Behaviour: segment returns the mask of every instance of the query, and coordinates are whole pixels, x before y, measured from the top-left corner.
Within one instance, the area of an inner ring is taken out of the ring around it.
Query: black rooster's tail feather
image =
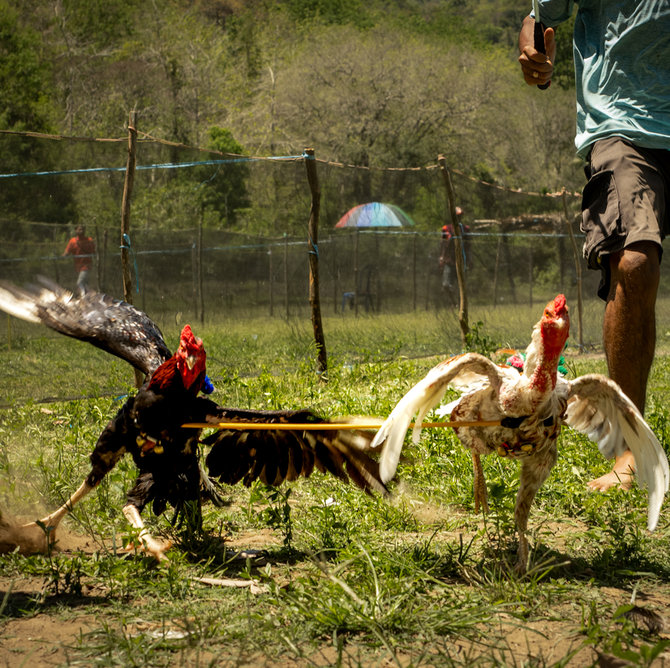
[[[30,285],[22,288],[5,281],[0,282],[0,309],[20,319],[42,324],[64,335],[88,342],[123,359],[145,374],[151,373],[171,356],[159,328],[146,314],[130,304],[102,293],[90,292],[77,296],[47,278],[38,277],[39,285]]]
[[[202,441],[204,445],[212,447],[205,460],[209,475],[223,483],[231,485],[241,481],[247,486],[256,480],[275,486],[286,480],[291,481],[299,477],[309,477],[315,468],[346,482],[351,481],[366,492],[385,495],[389,492],[380,479],[378,462],[367,453],[374,433],[363,429],[357,430],[340,429],[328,430],[285,430],[240,430],[224,429],[213,433]],[[330,423],[309,411],[255,411],[228,409],[222,409],[216,419],[229,421],[326,424]],[[354,418],[347,418],[339,422],[351,422]]]

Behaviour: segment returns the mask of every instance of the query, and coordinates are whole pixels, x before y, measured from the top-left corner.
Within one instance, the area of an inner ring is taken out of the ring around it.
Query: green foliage
[[[18,12],[5,0],[0,0],[0,88],[2,95],[0,102],[0,126],[3,130],[45,132],[53,131],[58,113],[56,95],[52,79],[52,65],[39,33],[21,23]],[[4,178],[0,194],[0,205],[5,212],[11,210],[18,219],[64,222],[72,215],[71,189],[68,183],[50,189],[34,178]],[[6,135],[2,140],[1,161],[3,173],[26,173],[49,170],[56,162],[59,150],[45,141],[38,145],[19,136]],[[15,235],[16,231],[7,230],[4,237],[7,241]],[[5,256],[5,247],[0,253]]]
[[[502,346],[490,336],[483,332],[484,324],[482,321],[478,321],[471,325],[469,331],[465,336],[465,347],[468,352],[477,352],[483,355],[489,356]]]
[[[198,171],[202,180],[200,185],[205,189],[202,200],[203,205],[218,215],[216,227],[220,229],[222,220],[228,225],[233,225],[236,221],[238,209],[246,207],[250,205],[246,184],[249,174],[249,167],[242,162],[236,164],[234,156],[245,154],[243,147],[234,139],[231,130],[214,126],[209,131],[209,147],[224,155],[224,159],[229,158],[232,164],[222,165],[214,169],[210,168],[207,175],[204,168]]]
[[[125,37],[132,34],[133,26],[132,16],[134,12],[144,7],[144,3],[134,0],[89,0],[85,3],[75,0],[64,0],[62,4],[62,26],[71,31],[76,38],[90,44],[92,48],[101,49],[116,45],[120,37]]]
[[[338,24],[351,23],[359,26],[370,25],[370,20],[367,16],[368,12],[366,4],[360,0],[286,0],[286,6],[291,16],[295,19],[302,22],[321,21],[327,24]]]
[[[541,98],[522,84],[514,52],[516,33],[525,9],[510,1],[436,2],[286,0],[282,3],[225,1],[189,3],[170,0],[149,16],[137,0],[85,3],[67,0],[55,14],[47,1],[41,0],[12,9],[3,4],[2,52],[9,54],[0,65],[4,107],[0,111],[3,127],[97,137],[118,137],[130,110],[137,110],[139,131],[185,144],[203,146],[212,128],[217,150],[261,155],[294,154],[310,144],[319,157],[362,166],[414,166],[432,163],[440,152],[465,175],[485,174],[489,182],[531,186],[529,174],[542,174],[543,188],[577,187],[583,177],[573,163],[574,101],[566,74],[557,72],[557,86]],[[140,225],[157,224],[170,229],[202,215],[205,226],[225,225],[284,232],[300,218],[284,175],[269,180],[249,177],[243,164],[210,169],[192,168],[189,178],[152,174],[152,194],[136,192],[133,207]],[[80,177],[64,186],[61,179],[45,197],[44,179],[20,184],[22,190],[37,182],[43,196],[23,196],[24,215],[34,220],[106,220],[119,203],[120,192],[91,192]],[[49,170],[53,157],[22,155],[16,144],[4,143],[0,147],[5,165],[16,159],[15,171]],[[375,194],[374,178],[363,174],[351,199],[365,201]],[[543,119],[537,132],[529,132],[529,118]],[[175,146],[171,161],[189,162]],[[80,166],[68,152],[66,169]],[[22,204],[16,191],[10,197],[16,208]],[[121,165],[123,156],[100,163]],[[37,19],[40,33],[25,27]],[[260,199],[269,204],[270,214],[260,206]]]
[[[41,39],[37,32],[20,24],[17,13],[6,0],[0,0],[0,87],[3,92],[0,108],[0,125],[3,129],[45,131],[50,130],[50,97],[53,93],[50,80],[51,69],[40,48]]]
[[[268,503],[268,508],[263,512],[262,517],[265,523],[269,526],[281,530],[284,536],[283,542],[285,547],[290,550],[292,546],[293,532],[291,513],[291,507],[289,502],[289,498],[291,494],[291,488],[271,487],[267,487],[264,491],[265,498]]]

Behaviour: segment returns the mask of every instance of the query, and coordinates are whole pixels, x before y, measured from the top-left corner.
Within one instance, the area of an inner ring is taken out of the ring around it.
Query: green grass
[[[50,620],[69,630],[85,619],[84,631],[65,634],[54,655],[56,665],[145,666],[194,665],[498,665],[515,666],[590,665],[599,653],[625,657],[634,665],[650,665],[667,638],[621,616],[620,608],[631,600],[659,613],[670,601],[670,522],[664,508],[656,533],[646,532],[646,499],[643,491],[588,493],[585,482],[609,469],[593,445],[568,429],[561,435],[558,465],[538,495],[530,517],[531,569],[523,578],[512,572],[516,548],[513,513],[519,471],[515,463],[490,456],[484,462],[492,510],[485,519],[473,513],[471,459],[450,430],[426,430],[417,446],[408,446],[393,499],[386,502],[319,474],[273,491],[261,485],[227,488],[228,508],[205,508],[204,536],[186,536],[170,526],[170,511],[158,518],[144,512],[149,528],[176,541],[169,565],[117,551],[131,536],[120,509],[136,472],[131,462],[123,460],[65,522],[66,531],[89,537],[89,547],[39,556],[0,556],[0,645],[5,645],[32,619]],[[442,346],[449,353],[461,350],[454,321],[423,312],[417,320],[394,317],[325,320],[330,362],[327,384],[315,378],[310,325],[262,321],[202,327],[217,402],[231,406],[269,408],[312,406],[328,417],[346,414],[386,415],[405,391],[440,358],[429,356]],[[8,408],[0,412],[0,509],[30,520],[62,503],[88,473],[88,456],[100,430],[119,407],[118,394],[129,391],[133,376],[123,364],[82,344],[56,337],[24,335],[2,352]],[[670,442],[668,358],[657,357],[651,380],[647,417],[667,450]],[[479,343],[513,345],[528,341],[532,314],[504,339],[490,316],[478,333]],[[257,580],[264,592],[206,586],[191,579],[202,576]],[[231,562],[220,542],[264,550],[266,563]],[[602,359],[569,355],[574,373],[605,371]],[[36,404],[28,398],[90,396],[94,398]],[[17,665],[32,662],[28,646],[11,654]],[[177,325],[165,333],[174,346]]]
[[[133,377],[125,364],[86,344],[70,340],[40,326],[27,323],[2,315],[0,319],[5,321],[0,328],[0,351],[3,361],[0,371],[4,405],[31,400],[65,399],[119,394],[133,384]],[[240,379],[266,372],[274,375],[286,372],[295,372],[313,367],[315,357],[313,332],[308,314],[302,319],[283,320],[249,316],[230,318],[221,315],[203,325],[192,321],[193,330],[207,343],[210,376],[234,394],[239,392]],[[461,352],[462,346],[457,312],[453,310],[419,310],[413,313],[401,314],[324,316],[323,321],[329,366],[347,368],[362,362],[384,362],[401,358],[440,355],[446,356]],[[535,303],[532,307],[525,305],[503,306],[493,309],[472,305],[469,318],[475,334],[475,343],[489,342],[494,345],[525,348],[543,304]],[[184,319],[163,316],[156,319],[169,345],[175,348]],[[599,316],[589,307],[588,324]],[[600,337],[593,326],[588,326],[594,340]]]

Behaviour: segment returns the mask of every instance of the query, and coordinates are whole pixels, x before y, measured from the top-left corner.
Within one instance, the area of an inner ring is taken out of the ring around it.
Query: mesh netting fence
[[[321,194],[318,243],[312,245],[306,236],[311,200],[303,155],[257,159],[229,156],[148,140],[138,142],[129,236],[123,243],[130,248],[135,304],[159,320],[178,314],[201,321],[214,321],[222,311],[229,318],[309,318],[308,283],[308,253],[318,253],[322,313],[347,318],[454,309],[459,289],[440,266],[441,227],[450,221],[444,179],[437,164],[415,169],[372,169],[321,162],[316,162]],[[75,225],[81,222],[97,244],[90,284],[94,288],[122,298],[120,214],[127,150],[127,141],[86,141],[0,134],[0,155],[5,156],[2,172],[2,246],[0,250],[0,277],[21,284],[41,273],[72,289],[77,279],[71,258],[61,256]],[[480,313],[510,304],[539,307],[560,291],[575,305],[579,286],[584,296],[585,320],[596,323],[584,330],[585,345],[599,344],[602,304],[594,297],[599,275],[586,269],[581,253],[582,236],[578,226],[580,199],[576,194],[553,195],[525,193],[492,185],[463,176],[454,164],[450,169],[457,206],[462,208],[467,293],[473,312]],[[351,208],[365,202],[382,202],[399,206],[414,222],[413,226],[336,229],[337,222]]]

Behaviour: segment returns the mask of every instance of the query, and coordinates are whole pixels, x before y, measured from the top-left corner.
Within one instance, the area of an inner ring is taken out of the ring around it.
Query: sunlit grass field
[[[117,393],[134,380],[126,364],[84,343],[74,341],[38,325],[34,325],[0,314],[0,348],[3,358],[0,374],[2,393],[0,404],[6,406],[18,402],[100,396]],[[254,376],[264,371],[273,374],[309,369],[315,358],[314,339],[309,314],[306,309],[302,317],[289,320],[254,316],[250,313],[220,314],[202,324],[179,314],[155,314],[148,310],[163,332],[169,346],[176,347],[181,327],[188,321],[207,344],[210,376],[226,383],[228,378]],[[331,367],[346,366],[354,363],[438,356],[447,357],[463,350],[457,311],[453,309],[421,310],[404,314],[361,314],[357,317],[347,310],[344,315],[324,315],[323,322],[328,359]],[[469,307],[468,319],[473,333],[472,342],[477,348],[504,347],[526,348],[534,324],[539,318],[545,302],[537,301],[532,305],[505,305],[494,308],[473,305]],[[601,303],[587,302],[584,308],[582,336],[587,353],[600,349]],[[571,303],[573,321],[570,351],[577,352],[579,343],[577,306]],[[670,340],[670,304],[666,337]]]
[[[88,542],[46,556],[0,556],[0,648],[0,662],[18,665],[180,665],[512,666],[597,665],[599,655],[624,658],[631,665],[650,665],[665,649],[667,633],[624,614],[631,603],[663,616],[670,601],[670,516],[664,507],[657,531],[646,532],[646,494],[640,489],[593,494],[585,483],[609,469],[593,444],[566,428],[560,439],[558,464],[538,495],[530,516],[531,562],[528,575],[513,574],[516,542],[512,512],[519,478],[516,463],[491,456],[484,461],[491,511],[485,518],[473,513],[471,458],[449,430],[426,429],[418,445],[408,445],[390,500],[376,499],[321,474],[272,490],[260,484],[225,489],[228,508],[205,507],[204,534],[193,536],[170,524],[171,512],[155,519],[148,508],[143,515],[152,530],[175,541],[168,565],[119,551],[132,536],[120,510],[136,473],[131,460],[121,462],[65,522],[63,537],[83,537]],[[244,319],[192,325],[206,344],[215,400],[222,405],[272,409],[310,406],[326,416],[387,414],[404,392],[440,359],[463,350],[455,313],[421,311],[403,316],[325,317],[324,324],[329,361],[327,383],[315,375],[315,352],[309,320]],[[4,514],[31,520],[62,503],[87,475],[89,454],[98,435],[132,387],[133,373],[125,364],[87,345],[12,321],[0,352],[4,410],[0,411],[0,507]],[[471,348],[525,347],[543,304],[532,307],[471,308]],[[666,449],[670,441],[668,407],[670,360],[663,354],[670,329],[659,315],[659,349],[650,384],[647,418]],[[574,305],[573,332],[566,355],[571,374],[606,371],[598,345],[601,313],[594,305],[585,310],[584,327],[590,345],[582,355],[576,347]],[[61,639],[21,644],[21,635],[31,620],[61,628]],[[255,581],[259,589],[213,587],[194,580],[200,576]],[[262,560],[231,561],[229,549],[260,549]],[[182,320],[160,321],[169,345],[174,348]]]

